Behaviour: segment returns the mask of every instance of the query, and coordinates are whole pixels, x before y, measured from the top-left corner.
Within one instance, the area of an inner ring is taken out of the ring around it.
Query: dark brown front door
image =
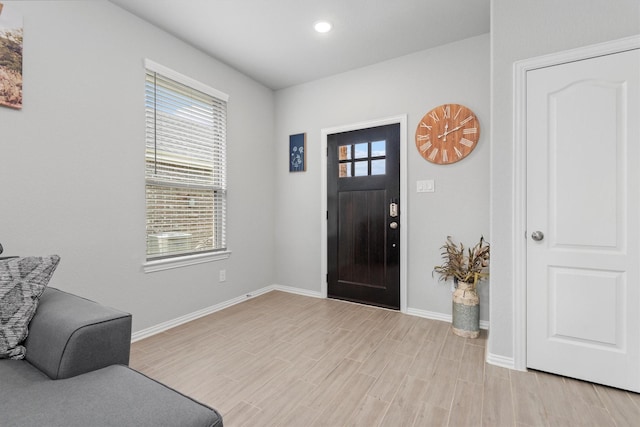
[[[399,268],[400,246],[400,181],[399,176],[400,124],[382,126],[328,135],[328,176],[327,180],[328,232],[328,297],[396,309],[400,309],[400,272]]]

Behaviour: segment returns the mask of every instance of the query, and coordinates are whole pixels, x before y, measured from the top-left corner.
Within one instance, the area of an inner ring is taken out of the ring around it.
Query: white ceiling
[[[314,80],[426,49],[489,32],[489,0],[109,0],[113,3],[144,19],[273,89],[279,89]],[[333,30],[326,34],[317,34],[312,25],[319,20],[329,20],[333,25]]]

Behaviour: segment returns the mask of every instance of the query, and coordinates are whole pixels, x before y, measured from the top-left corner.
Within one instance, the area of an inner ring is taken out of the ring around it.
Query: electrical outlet
[[[221,282],[225,282],[226,280],[226,271],[225,269],[221,269],[219,272],[219,281]]]

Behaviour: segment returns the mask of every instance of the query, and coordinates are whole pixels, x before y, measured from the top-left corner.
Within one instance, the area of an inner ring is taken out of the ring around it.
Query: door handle
[[[531,238],[535,241],[540,241],[544,239],[544,235],[543,232],[539,231],[534,231],[533,233],[532,231]]]
[[[395,222],[391,222],[389,226],[390,228],[395,230],[396,229],[398,228],[398,223],[394,221]]]

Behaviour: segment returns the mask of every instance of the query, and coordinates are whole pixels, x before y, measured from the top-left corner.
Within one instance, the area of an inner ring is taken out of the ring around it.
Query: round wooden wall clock
[[[416,128],[415,140],[418,151],[426,160],[436,164],[449,164],[457,162],[468,156],[477,144],[480,134],[479,122],[475,114],[467,107],[457,104],[444,104],[434,108],[423,117]]]

